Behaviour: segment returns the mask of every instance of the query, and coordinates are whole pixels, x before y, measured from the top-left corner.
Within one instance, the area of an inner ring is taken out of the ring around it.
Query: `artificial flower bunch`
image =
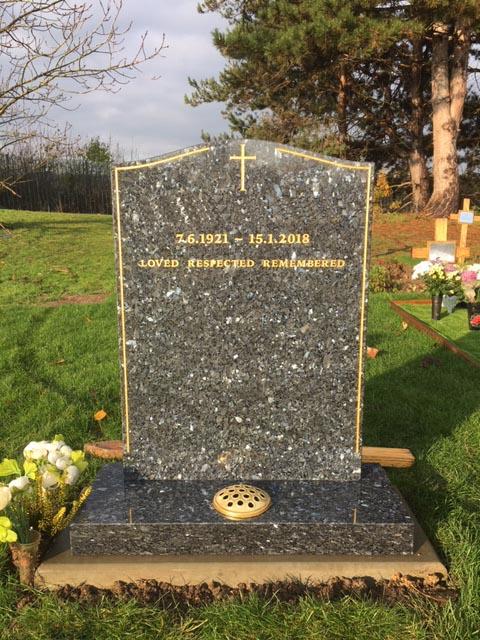
[[[431,295],[435,295],[456,296],[460,302],[464,300],[468,302],[480,302],[480,263],[469,264],[461,267],[453,263],[426,260],[419,263],[414,267],[412,274],[412,280],[422,278]]]
[[[44,489],[51,489],[56,487],[61,484],[72,485],[77,482],[81,474],[89,464],[85,460],[85,455],[83,451],[79,450],[73,451],[63,440],[62,436],[58,435],[51,441],[30,442],[25,448],[23,452],[25,460],[24,467],[28,468],[30,475],[39,473],[42,479],[42,485]]]
[[[456,264],[452,263],[437,261],[422,261],[414,267],[412,274],[412,280],[422,278],[431,296],[441,295],[450,296],[455,296],[461,300],[463,296],[461,270]]]
[[[88,465],[83,451],[74,450],[65,443],[62,436],[58,435],[51,441],[32,441],[25,448],[23,452],[24,459],[21,467],[16,459],[4,459],[0,466],[0,478],[10,478],[7,484],[0,484],[0,511],[5,510],[6,516],[0,517],[0,541],[10,542],[18,540],[23,543],[29,543],[32,530],[37,529],[49,535],[53,535],[67,526],[88,495],[89,489],[83,490],[78,499],[74,499],[72,486],[76,484]]]
[[[465,301],[471,303],[476,302],[480,302],[480,263],[473,264],[464,266],[461,273],[462,287]]]

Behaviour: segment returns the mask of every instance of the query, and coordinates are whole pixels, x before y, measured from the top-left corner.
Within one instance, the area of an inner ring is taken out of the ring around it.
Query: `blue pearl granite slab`
[[[127,465],[151,480],[354,480],[360,478],[361,423],[366,312],[369,221],[368,210],[373,172],[370,164],[339,160],[269,142],[246,140],[196,147],[114,170],[115,222],[123,407],[123,426]],[[241,181],[242,145],[244,145],[244,190]]]
[[[212,508],[211,501],[215,492],[226,484],[221,481],[150,481],[124,471],[121,463],[104,466],[97,477],[92,494],[70,529],[72,552],[77,555],[142,555],[209,554],[230,555],[253,554],[275,555],[296,554],[345,554],[370,555],[410,554],[414,547],[414,524],[402,499],[390,484],[384,470],[376,465],[363,465],[361,480],[349,482],[329,481],[262,481],[254,483],[268,492],[272,499],[272,506],[266,513],[254,519],[239,522],[226,520]]]

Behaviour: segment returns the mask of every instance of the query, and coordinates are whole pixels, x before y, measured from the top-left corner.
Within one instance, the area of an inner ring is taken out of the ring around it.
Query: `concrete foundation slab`
[[[52,588],[67,584],[75,586],[85,583],[101,588],[110,588],[116,580],[132,582],[142,579],[153,579],[179,585],[216,581],[233,586],[243,582],[261,583],[273,580],[299,579],[303,581],[324,581],[336,576],[349,577],[369,576],[376,579],[390,579],[396,572],[421,577],[438,572],[446,577],[447,571],[420,527],[416,522],[415,541],[415,552],[411,555],[365,556],[352,555],[348,556],[341,555],[317,556],[312,555],[284,556],[220,556],[216,555],[174,556],[73,556],[69,547],[68,533],[64,532],[50,549],[37,571],[36,582],[37,587]]]

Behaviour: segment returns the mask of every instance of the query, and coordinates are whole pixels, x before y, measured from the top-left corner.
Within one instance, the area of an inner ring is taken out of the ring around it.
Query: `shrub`
[[[407,266],[395,260],[389,261],[379,261],[371,267],[369,278],[369,289],[373,292],[391,292],[409,288],[410,282],[409,270]]]

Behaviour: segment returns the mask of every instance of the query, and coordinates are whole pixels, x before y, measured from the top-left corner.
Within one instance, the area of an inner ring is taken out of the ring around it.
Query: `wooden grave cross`
[[[464,263],[466,258],[470,257],[470,248],[467,247],[467,238],[468,226],[474,222],[480,222],[480,216],[475,216],[470,209],[470,199],[463,199],[463,208],[457,214],[453,214],[448,218],[439,218],[435,219],[435,233],[434,240],[427,243],[427,247],[416,247],[412,249],[412,257],[419,259],[431,259],[433,253],[433,260],[437,257],[443,259],[449,259],[453,262]],[[448,241],[448,220],[457,220],[461,226],[460,233],[460,240],[458,244],[454,241]]]
[[[467,235],[469,226],[475,222],[480,222],[480,215],[474,215],[474,212],[470,208],[470,199],[465,198],[463,201],[462,208],[457,214],[452,214],[450,217],[451,220],[456,220],[460,225],[460,234],[459,249],[460,253],[458,259],[459,264],[464,264],[466,258],[470,258],[470,250],[467,246]]]

